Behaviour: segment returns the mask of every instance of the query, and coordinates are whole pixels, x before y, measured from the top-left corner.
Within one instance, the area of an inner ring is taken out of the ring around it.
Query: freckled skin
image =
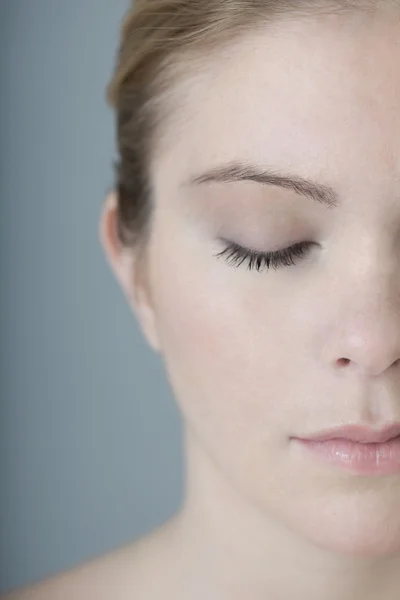
[[[381,10],[371,16],[329,16],[286,22],[248,34],[197,69],[177,88],[178,116],[158,151],[152,167],[156,206],[143,288],[135,284],[133,263],[119,250],[114,233],[115,197],[108,198],[101,219],[101,236],[108,259],[134,310],[149,344],[161,355],[185,425],[186,490],[184,507],[175,520],[134,546],[126,596],[136,588],[138,598],[237,600],[289,599],[306,600],[396,600],[400,586],[400,476],[370,478],[348,475],[320,464],[303,454],[290,438],[345,423],[381,423],[400,419],[400,352],[400,43],[400,13]],[[291,191],[250,183],[210,184],[184,189],[179,184],[191,174],[236,159],[270,166],[333,186],[341,198],[340,206],[330,211]],[[222,233],[226,238],[267,251],[303,241],[315,242],[308,255],[293,266],[262,272],[232,267],[214,255],[224,248],[216,238]],[[103,566],[111,581],[121,581],[120,570]],[[89,577],[99,577],[94,567]]]

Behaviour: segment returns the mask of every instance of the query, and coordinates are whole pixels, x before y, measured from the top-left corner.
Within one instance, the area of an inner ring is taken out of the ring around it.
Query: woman
[[[186,489],[183,506],[173,518],[140,540],[14,597],[38,599],[233,600],[397,600],[400,595],[400,73],[400,5],[395,1],[143,0],[134,4],[123,25],[121,49],[108,96],[116,109],[119,156],[116,191],[106,199],[99,229],[105,253],[150,346],[162,356],[185,425]]]

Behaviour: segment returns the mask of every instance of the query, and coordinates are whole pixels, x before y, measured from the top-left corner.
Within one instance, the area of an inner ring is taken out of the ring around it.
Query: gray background
[[[119,24],[128,3],[124,0],[0,0],[0,394],[0,458],[1,478],[0,501],[0,592],[38,581],[133,540],[168,518],[179,507],[182,491],[181,422],[160,360],[145,343],[136,321],[103,256],[98,239],[98,221],[103,198],[113,182],[114,136],[113,115],[104,102],[104,89],[114,63]]]

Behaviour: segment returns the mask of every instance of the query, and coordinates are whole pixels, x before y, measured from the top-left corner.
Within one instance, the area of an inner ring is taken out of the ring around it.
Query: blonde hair
[[[116,124],[118,159],[115,165],[116,177],[115,187],[118,198],[118,237],[124,246],[145,245],[150,231],[151,214],[154,203],[151,186],[150,164],[169,118],[172,119],[177,102],[172,95],[180,78],[195,71],[196,60],[200,61],[223,45],[232,41],[238,36],[282,18],[299,18],[312,14],[328,14],[352,10],[373,11],[385,5],[399,3],[379,0],[237,0],[136,0],[126,14],[121,27],[121,39],[114,72],[107,89],[107,99],[116,112]]]

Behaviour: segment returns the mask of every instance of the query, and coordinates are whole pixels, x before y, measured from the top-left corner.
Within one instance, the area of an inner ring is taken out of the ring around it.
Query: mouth
[[[382,428],[376,429],[359,425],[353,425],[343,426],[326,430],[310,435],[298,438],[300,439],[317,442],[326,442],[332,440],[345,440],[361,444],[374,444],[387,442],[400,436],[400,422],[394,422]]]
[[[305,438],[294,438],[298,445],[307,452],[326,464],[346,471],[353,474],[373,476],[395,474],[400,474],[400,425],[396,422],[383,429],[378,430],[354,425],[325,431]]]

